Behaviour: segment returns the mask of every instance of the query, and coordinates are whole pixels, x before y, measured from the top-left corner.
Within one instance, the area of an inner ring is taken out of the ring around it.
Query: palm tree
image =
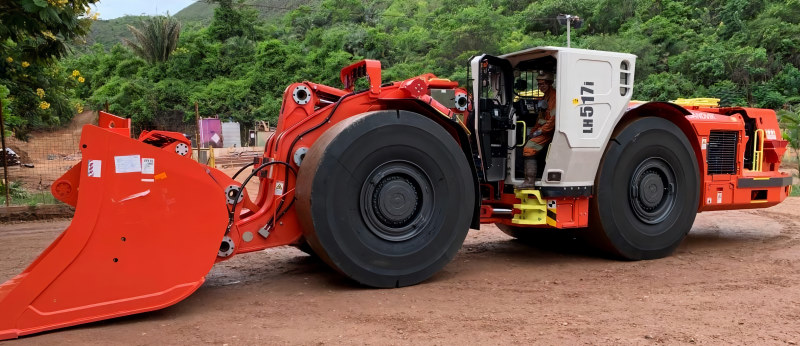
[[[123,39],[124,43],[137,55],[150,63],[163,62],[167,60],[172,52],[176,49],[179,39],[181,24],[178,20],[168,15],[169,16],[156,16],[147,18],[143,20],[139,29],[128,24],[128,28],[134,37],[133,41],[127,39]]]

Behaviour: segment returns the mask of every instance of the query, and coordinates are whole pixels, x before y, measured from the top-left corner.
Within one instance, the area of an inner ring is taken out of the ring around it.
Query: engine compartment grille
[[[707,149],[707,156],[708,174],[712,175],[717,174],[735,174],[737,170],[736,167],[736,157],[738,141],[738,131],[710,131],[709,139]]]

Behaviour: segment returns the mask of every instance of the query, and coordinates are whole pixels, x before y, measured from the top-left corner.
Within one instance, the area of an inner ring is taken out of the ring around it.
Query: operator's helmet
[[[537,76],[536,78],[537,80],[554,81],[554,76],[552,73],[548,72],[540,71]]]

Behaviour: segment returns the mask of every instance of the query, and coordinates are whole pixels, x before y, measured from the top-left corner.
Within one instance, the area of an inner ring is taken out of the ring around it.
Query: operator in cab
[[[556,104],[556,92],[553,87],[554,81],[554,74],[547,72],[540,72],[537,77],[537,85],[539,90],[544,94],[543,99],[539,101],[538,108],[540,112],[537,121],[529,130],[529,139],[526,143],[523,150],[525,178],[523,182],[518,188],[523,189],[531,189],[535,188],[535,181],[538,171],[537,162],[534,156],[544,149],[546,145],[552,141],[555,126]]]

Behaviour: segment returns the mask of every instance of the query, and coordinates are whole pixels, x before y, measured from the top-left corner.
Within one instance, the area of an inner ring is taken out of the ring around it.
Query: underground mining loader
[[[212,266],[237,255],[283,245],[298,246],[360,284],[376,287],[401,287],[427,280],[454,258],[469,229],[491,222],[513,237],[523,238],[543,229],[577,229],[615,257],[633,260],[652,259],[669,255],[687,234],[698,211],[769,207],[787,198],[791,176],[777,171],[787,143],[782,139],[775,114],[772,110],[717,106],[713,100],[678,100],[674,102],[631,102],[635,55],[554,47],[540,47],[501,56],[479,55],[469,61],[469,90],[430,74],[382,85],[380,62],[365,59],[341,70],[342,89],[309,82],[291,84],[285,91],[277,130],[265,146],[264,154],[232,177],[192,160],[191,141],[181,134],[161,131],[144,132],[132,140],[129,120],[101,112],[98,126],[84,126],[81,141],[82,161],[52,184],[52,194],[76,209],[71,225],[26,269],[0,287],[0,339],[163,308],[179,302],[197,289]],[[554,108],[557,115],[551,141],[535,157],[541,168],[534,188],[518,188],[524,178],[523,149],[545,110]],[[555,104],[547,104],[533,82],[542,72],[554,76]],[[255,179],[260,184],[256,192],[242,188]]]

